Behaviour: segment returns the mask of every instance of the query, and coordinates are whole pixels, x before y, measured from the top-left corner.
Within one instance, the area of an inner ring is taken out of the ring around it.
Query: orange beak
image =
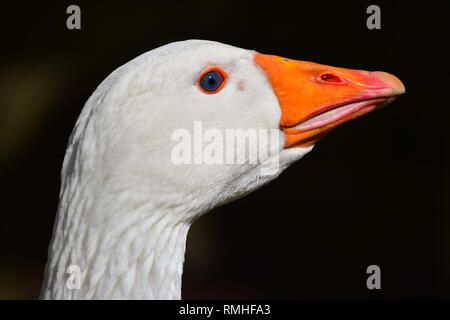
[[[397,77],[384,72],[372,72],[339,68],[303,61],[297,61],[271,55],[255,54],[254,60],[265,73],[278,99],[282,113],[279,128],[285,132],[285,148],[311,145],[332,129],[343,123],[386,105],[394,100],[399,95],[405,93],[405,87]]]

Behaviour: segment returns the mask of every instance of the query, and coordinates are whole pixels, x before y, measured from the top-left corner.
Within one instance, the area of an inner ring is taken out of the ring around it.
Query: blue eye
[[[214,68],[207,71],[201,75],[198,81],[198,84],[202,91],[209,94],[218,92],[223,86],[227,77],[226,73],[225,73],[221,70],[217,68]]]

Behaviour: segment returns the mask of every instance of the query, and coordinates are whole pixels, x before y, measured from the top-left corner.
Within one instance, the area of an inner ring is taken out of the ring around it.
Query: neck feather
[[[150,201],[146,192],[124,188],[120,190],[108,189],[96,189],[87,185],[70,188],[70,184],[63,189],[52,241],[49,250],[49,257],[40,298],[52,299],[181,299],[181,281],[187,235],[190,223],[176,219],[183,215],[182,208],[165,205],[164,200],[157,203]],[[71,265],[80,269],[80,289],[74,288],[76,273],[67,272]]]

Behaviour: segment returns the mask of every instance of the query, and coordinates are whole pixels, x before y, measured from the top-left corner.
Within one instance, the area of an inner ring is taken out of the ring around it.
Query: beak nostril
[[[319,77],[320,80],[324,82],[333,83],[343,83],[345,82],[343,78],[337,75],[330,73],[322,73]]]

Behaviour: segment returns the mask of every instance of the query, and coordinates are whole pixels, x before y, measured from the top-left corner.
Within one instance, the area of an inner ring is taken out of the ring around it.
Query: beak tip
[[[377,76],[380,81],[381,81],[388,87],[393,91],[393,94],[398,95],[404,94],[406,91],[405,87],[401,80],[395,76],[387,72],[375,71],[376,72],[372,72],[372,74]]]

